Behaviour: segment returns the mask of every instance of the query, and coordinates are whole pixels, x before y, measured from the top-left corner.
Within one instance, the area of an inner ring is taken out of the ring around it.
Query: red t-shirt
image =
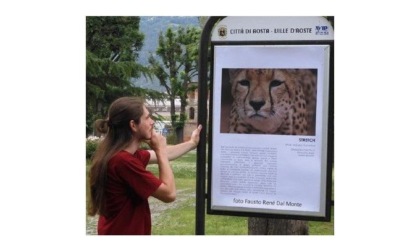
[[[107,216],[99,215],[98,228],[98,235],[151,235],[151,215],[148,201],[148,197],[163,183],[149,171],[145,168],[149,161],[150,157],[150,152],[143,150],[138,150],[133,154],[125,151],[121,151],[115,154],[108,162],[108,172],[106,194],[106,202]]]

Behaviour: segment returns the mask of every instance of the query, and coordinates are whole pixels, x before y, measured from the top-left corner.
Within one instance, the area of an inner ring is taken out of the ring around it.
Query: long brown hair
[[[107,169],[108,162],[114,154],[128,146],[132,139],[132,133],[130,127],[130,121],[133,120],[138,124],[140,121],[140,117],[142,116],[144,103],[142,98],[137,97],[123,97],[116,100],[110,105],[107,120],[101,119],[95,121],[94,126],[97,131],[106,135],[98,147],[93,157],[92,164],[89,175],[90,197],[88,212],[89,215],[93,216],[97,214],[106,215],[105,199],[106,195]]]

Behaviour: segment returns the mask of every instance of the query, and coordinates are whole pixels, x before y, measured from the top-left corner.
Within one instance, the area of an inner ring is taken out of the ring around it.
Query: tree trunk
[[[307,221],[296,220],[280,219],[259,218],[253,217],[248,217],[248,234],[251,235],[309,235],[309,227]]]
[[[175,99],[174,97],[170,97],[170,110],[171,122],[171,126],[174,128],[176,128],[176,116],[175,103]]]
[[[182,127],[178,127],[175,129],[177,138],[177,143],[182,143],[183,141],[184,136],[183,131],[183,127],[181,128]]]

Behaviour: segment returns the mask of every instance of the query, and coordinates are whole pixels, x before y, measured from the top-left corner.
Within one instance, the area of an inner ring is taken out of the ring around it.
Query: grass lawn
[[[177,201],[168,204],[161,202],[151,197],[149,200],[152,214],[152,235],[195,235],[195,192],[196,182],[195,178],[196,174],[196,152],[192,151],[176,161],[171,162],[176,180],[177,192]],[[205,215],[205,235],[247,235],[248,231],[248,217],[242,217],[230,216],[210,215]],[[334,207],[332,210],[332,222],[309,222],[309,229],[310,235],[334,235]],[[87,225],[86,230],[87,234],[95,234],[96,226],[96,219],[93,217],[87,217]],[[157,175],[158,171],[157,165],[151,165],[147,168]]]

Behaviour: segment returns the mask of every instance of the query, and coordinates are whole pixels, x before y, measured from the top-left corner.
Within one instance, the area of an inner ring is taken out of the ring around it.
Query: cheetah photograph
[[[254,68],[250,69],[238,68],[222,68],[221,106],[220,133],[268,134],[281,135],[301,135],[314,136],[315,134],[317,85],[317,69],[282,69],[274,68],[266,69]]]

